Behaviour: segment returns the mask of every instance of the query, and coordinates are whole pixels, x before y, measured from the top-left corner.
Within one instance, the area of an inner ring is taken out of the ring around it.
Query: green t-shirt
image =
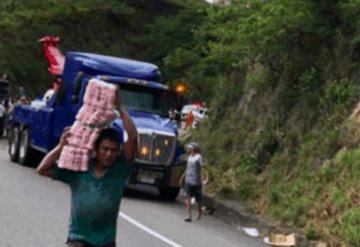
[[[102,177],[98,179],[95,176],[93,164],[90,162],[88,172],[74,172],[66,169],[54,168],[53,175],[53,179],[61,181],[69,185],[71,189],[71,214],[69,226],[69,239],[74,240],[84,240],[94,245],[103,245],[115,241],[116,237],[116,224],[120,205],[126,180],[131,171],[132,164],[121,155],[111,167],[107,169]]]

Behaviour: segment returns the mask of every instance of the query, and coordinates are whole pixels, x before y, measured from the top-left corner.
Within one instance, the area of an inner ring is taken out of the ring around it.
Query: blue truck
[[[9,152],[10,160],[25,165],[29,165],[40,156],[45,154],[58,144],[63,128],[73,124],[76,115],[82,105],[86,87],[90,79],[96,78],[106,82],[120,85],[123,102],[135,124],[138,132],[138,151],[134,164],[134,168],[128,182],[129,185],[142,184],[157,187],[161,198],[172,200],[177,197],[179,190],[179,180],[185,168],[184,150],[178,140],[178,132],[176,126],[168,117],[169,105],[173,99],[174,94],[166,85],[159,83],[160,75],[158,67],[152,64],[138,61],[90,53],[74,52],[69,52],[61,59],[56,48],[50,63],[49,71],[53,71],[59,83],[53,95],[48,99],[43,99],[42,105],[36,104],[27,105],[19,104],[15,106],[9,124]],[[126,136],[121,119],[116,119],[110,124],[119,131],[119,136],[126,142]],[[56,58],[60,58],[57,69],[53,70]],[[54,49],[54,43],[48,42],[46,48]]]

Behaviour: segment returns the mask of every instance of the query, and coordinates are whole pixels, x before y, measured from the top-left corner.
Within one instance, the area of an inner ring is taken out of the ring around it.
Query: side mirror
[[[76,77],[73,84],[72,99],[73,104],[78,104],[80,99],[81,84],[84,73],[80,71]]]

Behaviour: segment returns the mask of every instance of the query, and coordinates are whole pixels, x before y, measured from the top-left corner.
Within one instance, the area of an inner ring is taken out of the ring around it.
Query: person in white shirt
[[[2,138],[4,133],[4,127],[6,114],[6,110],[3,104],[1,102],[0,105],[0,138]]]
[[[206,184],[208,183],[209,176],[207,170],[204,170],[206,179],[202,182],[202,168],[204,168],[204,163],[202,157],[200,153],[200,149],[197,143],[193,142],[187,145],[189,155],[188,156],[186,169],[184,173],[180,179],[180,186],[184,188],[186,194],[185,205],[188,212],[188,217],[184,220],[187,222],[191,222],[192,220],[191,199],[194,197],[198,205],[198,214],[197,219],[201,219],[202,210],[201,212],[202,183]]]

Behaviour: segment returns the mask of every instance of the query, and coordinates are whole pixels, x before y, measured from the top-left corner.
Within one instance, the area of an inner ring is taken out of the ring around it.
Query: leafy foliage
[[[37,95],[42,93],[46,87],[50,86],[51,79],[46,69],[46,61],[37,40],[47,35],[58,36],[62,38],[60,46],[63,51],[84,51],[140,59],[147,59],[133,41],[133,37],[144,32],[144,23],[150,23],[158,16],[175,14],[180,7],[172,2],[165,3],[155,0],[142,3],[142,1],[88,0],[71,1],[67,0],[35,1],[15,0],[3,0],[0,5],[0,13],[2,17],[0,21],[0,48],[1,52],[0,63],[0,73],[7,73],[15,88],[22,84],[31,95]]]
[[[213,165],[213,177],[220,190],[233,191],[232,195],[257,201],[259,190],[267,194],[269,212],[306,229],[308,235],[314,238],[328,237],[332,243],[354,244],[354,240],[352,236],[344,243],[341,239],[340,232],[336,232],[336,219],[340,218],[343,210],[351,206],[338,194],[347,193],[346,190],[335,194],[328,206],[312,203],[315,197],[326,198],[332,189],[335,182],[333,175],[339,173],[346,174],[350,171],[340,167],[335,168],[325,166],[341,148],[339,137],[350,111],[358,96],[359,83],[358,62],[359,41],[358,14],[359,1],[287,1],[283,0],[263,1],[234,0],[229,7],[211,6],[199,12],[207,14],[207,20],[199,24],[190,37],[194,39],[186,42],[192,46],[182,46],[166,56],[164,65],[170,76],[185,81],[191,89],[190,99],[210,101],[211,112],[210,117],[193,136],[203,144],[204,155]],[[243,181],[255,174],[262,179],[250,182],[248,186],[243,186]],[[328,215],[321,216],[321,210],[325,209]],[[336,212],[334,219],[329,218],[332,212]],[[331,230],[321,229],[319,222],[324,226]],[[340,181],[345,184],[350,183],[347,179]],[[334,235],[328,236],[332,230]]]
[[[359,142],[346,131],[348,116],[359,96],[360,22],[360,0],[307,0],[299,1],[277,0],[232,0],[229,6],[208,5],[202,1],[118,0],[53,0],[47,1],[3,0],[0,4],[0,69],[17,84],[45,86],[49,78],[45,70],[46,66],[40,47],[36,40],[45,35],[60,35],[63,39],[61,46],[65,50],[82,50],[146,60],[158,64],[163,72],[164,81],[171,86],[182,80],[188,87],[187,100],[203,100],[210,106],[210,116],[191,137],[201,142],[204,155],[209,161],[215,191],[228,197],[246,199],[255,203],[257,212],[265,212],[304,229],[309,238],[328,239],[332,246],[349,245],[359,245],[357,221],[358,212]]]

